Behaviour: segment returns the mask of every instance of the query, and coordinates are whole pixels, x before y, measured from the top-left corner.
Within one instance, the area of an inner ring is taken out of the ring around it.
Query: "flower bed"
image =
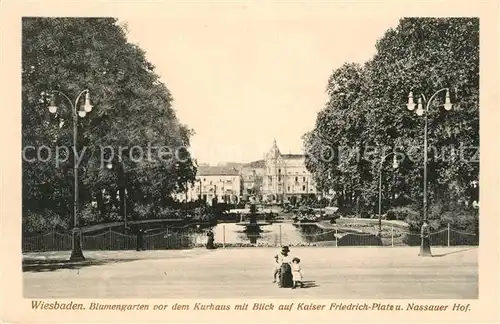
[[[227,243],[224,245],[225,248],[229,248],[252,247],[271,247],[275,248],[279,247],[279,244],[268,243],[266,242],[258,243],[252,244],[254,243],[245,243]],[[312,242],[308,243],[304,242],[292,243],[282,244],[291,247],[304,247],[327,246],[334,246],[336,245],[335,241],[330,241],[326,242]],[[197,243],[194,247],[200,248],[205,246],[205,244]],[[216,248],[221,248],[224,246],[220,243],[215,244]]]

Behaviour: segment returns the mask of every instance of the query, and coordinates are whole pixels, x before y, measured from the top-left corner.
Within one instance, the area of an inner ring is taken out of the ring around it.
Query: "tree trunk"
[[[115,211],[117,206],[118,208],[119,206],[119,202],[116,193],[116,188],[112,188],[114,189],[110,190],[110,203],[114,208]]]
[[[360,208],[359,195],[357,194],[355,194],[355,203],[356,217],[358,217],[359,219],[360,213]]]
[[[119,210],[119,215],[123,217],[124,217],[125,213],[124,202],[125,204],[125,188],[122,186],[120,186],[119,191],[119,203],[120,201]]]
[[[98,190],[96,192],[96,198],[99,215],[101,218],[104,217],[105,213],[105,207],[104,200],[101,187],[100,189],[99,187]]]
[[[123,167],[122,168],[120,171],[119,182],[120,183],[119,190],[119,199],[120,203],[119,210],[119,215],[123,217],[125,216],[125,211],[124,204],[126,203],[125,192],[126,187],[125,184],[126,182]]]
[[[341,192],[337,197],[337,207],[342,210],[344,208],[345,200],[343,192]]]

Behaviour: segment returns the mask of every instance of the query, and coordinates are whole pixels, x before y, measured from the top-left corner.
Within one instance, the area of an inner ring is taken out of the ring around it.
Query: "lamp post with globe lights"
[[[379,187],[378,208],[378,212],[379,230],[378,234],[381,239],[382,229],[382,207],[381,209],[382,201],[382,176],[383,164],[387,157],[393,155],[393,164],[392,166],[394,170],[398,168],[400,166],[399,165],[395,152],[391,152],[382,157],[382,158],[379,165]]]
[[[471,184],[473,189],[473,193],[472,195],[473,199],[472,206],[475,212],[475,234],[476,244],[479,244],[479,210],[480,206],[479,201],[479,182],[478,180],[474,180]]]
[[[432,256],[430,246],[430,238],[428,234],[427,201],[427,173],[428,151],[428,113],[431,104],[438,94],[446,91],[445,102],[443,106],[446,111],[452,110],[452,104],[450,98],[449,88],[442,88],[434,93],[427,101],[426,98],[423,94],[418,98],[418,104],[415,105],[412,91],[410,91],[408,98],[408,102],[406,105],[408,110],[413,111],[417,106],[416,114],[419,116],[424,116],[424,163],[423,186],[423,219],[420,251],[419,256],[425,257],[426,256]],[[425,110],[423,106],[426,102]]]
[[[199,192],[198,201],[201,202],[202,200],[202,182],[201,178],[198,178],[193,181],[200,183],[199,184]]]
[[[120,172],[121,184],[124,188],[123,199],[123,203],[124,223],[124,227],[128,229],[127,222],[127,193],[125,175],[126,173],[125,164],[122,159],[120,155],[118,155],[118,160],[120,164]],[[111,170],[113,167],[113,165],[110,161],[107,165],[107,168]]]
[[[56,104],[56,94],[60,95],[68,101],[72,109],[73,131],[73,152],[74,156],[73,160],[74,164],[74,191],[73,212],[74,220],[72,236],[72,250],[70,260],[83,260],[85,259],[83,254],[81,240],[81,235],[79,227],[79,216],[78,211],[79,200],[78,177],[78,159],[76,158],[77,152],[78,121],[78,118],[82,118],[86,116],[87,113],[91,112],[93,107],[90,102],[90,93],[88,89],[85,89],[78,94],[74,102],[65,94],[63,92],[56,90],[52,90],[51,100],[48,109],[50,113],[55,114],[59,108]],[[78,104],[83,94],[85,94],[85,99],[84,103],[80,109],[78,109]]]

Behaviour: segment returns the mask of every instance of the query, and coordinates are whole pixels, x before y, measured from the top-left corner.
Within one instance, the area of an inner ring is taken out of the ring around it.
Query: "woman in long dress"
[[[207,236],[207,241],[206,248],[209,249],[215,249],[214,242],[214,233],[212,231],[208,231]]]
[[[291,260],[289,254],[290,251],[288,246],[284,246],[280,254],[280,259],[281,265],[279,279],[280,277],[279,286],[279,287],[284,288],[292,288],[293,286],[293,279],[291,269],[291,264],[290,266]]]

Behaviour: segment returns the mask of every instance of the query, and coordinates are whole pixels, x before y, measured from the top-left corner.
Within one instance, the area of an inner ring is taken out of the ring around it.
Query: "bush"
[[[458,205],[450,210],[444,212],[441,216],[441,227],[443,228],[448,226],[449,223],[452,229],[470,233],[476,233],[479,225],[478,220],[477,210],[463,206],[462,208],[458,208]]]
[[[175,210],[171,208],[167,207],[160,207],[155,214],[155,218],[168,219],[178,219],[182,217],[181,215],[181,211]]]
[[[23,213],[22,222],[22,227],[23,233],[28,234],[44,234],[53,230],[57,230],[62,231],[68,229],[68,223],[64,220],[61,219],[61,217],[52,211],[46,210],[47,211],[39,212],[27,211]]]
[[[407,221],[408,219],[413,220],[418,220],[420,216],[421,217],[420,213],[411,207],[405,206],[407,207],[397,207],[390,209],[387,213],[387,219],[390,220],[396,220]]]
[[[475,209],[456,202],[452,202],[441,200],[434,203],[430,206],[428,216],[431,228],[438,230],[447,228],[448,223],[452,229],[462,231],[473,233],[478,229],[478,213]]]
[[[214,214],[206,208],[204,207],[197,207],[199,208],[195,208],[191,214],[194,214],[193,219],[194,220],[200,222],[209,222],[214,220]]]
[[[419,233],[422,223],[422,215],[416,209],[411,206],[406,206],[404,207],[397,207],[390,209],[387,213],[387,217],[394,217],[390,220],[397,220],[404,221],[409,224],[409,228],[410,232]]]
[[[392,208],[391,210],[389,210],[386,214],[386,219],[389,220],[397,220],[397,218],[396,214]]]
[[[360,215],[361,218],[369,219],[370,217],[370,213],[369,213],[366,211],[362,211]]]
[[[428,223],[431,231],[436,231],[446,229],[449,224],[452,229],[471,233],[475,233],[478,228],[478,213],[475,209],[458,204],[442,201],[438,201],[429,206],[428,213]],[[410,232],[419,233],[422,223],[422,214],[410,206],[409,206],[390,209],[390,213],[394,213],[395,220],[405,220],[410,226]]]
[[[132,212],[134,213],[136,217],[134,218],[139,219],[146,219],[150,217],[152,211],[152,207],[153,206],[149,205],[136,204],[135,206],[134,204],[133,210]]]
[[[89,224],[100,222],[104,221],[103,220],[100,216],[96,209],[90,204],[86,205],[80,209],[80,226],[83,226]]]

